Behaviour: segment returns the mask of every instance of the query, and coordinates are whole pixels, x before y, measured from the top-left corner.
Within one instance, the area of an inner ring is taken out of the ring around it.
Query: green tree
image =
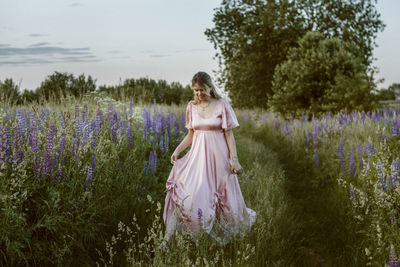
[[[286,60],[288,50],[297,45],[297,41],[308,31],[319,31],[326,37],[336,37],[355,44],[359,49],[359,56],[366,66],[370,66],[372,61],[372,51],[375,45],[374,41],[378,32],[384,29],[384,25],[375,7],[376,0],[346,0],[340,1],[330,0],[224,0],[215,11],[213,20],[214,28],[206,29],[205,34],[217,50],[216,56],[220,64],[219,76],[217,80],[220,85],[224,86],[235,105],[241,107],[264,106],[272,95],[272,80],[276,66]]]
[[[59,102],[68,95],[71,95],[75,97],[79,97],[87,93],[92,92],[96,89],[95,80],[89,75],[87,80],[84,74],[81,75],[76,79],[73,74],[67,73],[66,72],[62,73],[57,71],[50,75],[42,82],[40,87],[36,91],[37,94],[42,97],[47,101],[52,100]]]
[[[393,93],[395,97],[393,98],[398,99],[400,99],[400,83],[394,83],[388,87],[388,90]]]
[[[15,104],[19,104],[20,102],[20,95],[18,87],[11,78],[6,78],[3,83],[0,80],[0,102],[4,103],[8,103],[12,105]]]
[[[308,32],[303,38],[299,40],[298,47],[291,48],[288,53],[287,60],[278,66],[276,69],[272,86],[273,95],[269,102],[270,107],[284,115],[299,116],[304,111],[318,115],[325,112],[337,112],[346,109],[349,111],[356,110],[370,110],[376,107],[376,98],[374,97],[375,85],[372,80],[366,73],[367,67],[358,52],[358,48],[352,43],[343,41],[338,38],[327,38],[322,34],[318,32]]]

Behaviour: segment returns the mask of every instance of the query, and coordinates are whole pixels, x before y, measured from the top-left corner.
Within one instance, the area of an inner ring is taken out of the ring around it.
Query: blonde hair
[[[198,84],[198,86],[202,88],[205,91],[206,95],[210,96],[216,99],[221,99],[222,97],[218,94],[210,76],[205,72],[198,72],[193,76],[192,81],[192,86],[194,86],[194,84]],[[195,104],[199,104],[200,102],[196,94],[194,94],[194,98],[193,103]]]

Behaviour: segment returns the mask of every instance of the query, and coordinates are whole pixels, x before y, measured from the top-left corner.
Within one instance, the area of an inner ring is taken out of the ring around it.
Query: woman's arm
[[[181,142],[176,148],[174,152],[175,153],[176,151],[178,155],[179,154],[187,148],[192,143],[194,130],[193,129],[189,129],[188,133]]]
[[[232,168],[232,172],[236,173],[240,173],[242,172],[242,168],[239,163],[236,149],[236,145],[233,132],[231,128],[230,130],[225,130],[225,132],[224,132],[227,143],[231,157],[233,160]]]
[[[189,131],[188,133],[178,146],[176,148],[171,156],[171,164],[174,164],[175,162],[178,158],[180,153],[186,149],[192,143],[194,131],[193,129],[189,129]]]

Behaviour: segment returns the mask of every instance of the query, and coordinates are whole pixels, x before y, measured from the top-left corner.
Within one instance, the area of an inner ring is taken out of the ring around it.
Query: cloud
[[[112,51],[108,51],[108,53],[113,54],[120,54],[123,52],[120,50],[110,50]]]
[[[42,64],[66,62],[95,62],[102,61],[93,54],[88,47],[74,48],[68,48],[57,46],[52,46],[45,42],[33,44],[27,47],[11,47],[8,45],[0,45],[0,65],[27,65]]]
[[[69,4],[68,7],[78,7],[85,6],[83,4],[76,2]]]
[[[93,59],[89,59],[72,57],[64,57],[62,58],[56,58],[51,60],[47,59],[31,58],[20,59],[16,60],[0,61],[0,66],[5,65],[25,65],[27,66],[31,65],[46,64],[61,63],[66,62],[98,62],[102,60],[94,58]]]
[[[40,37],[49,36],[46,34],[42,34],[32,33],[28,35],[31,37]]]
[[[86,47],[82,48],[66,48],[54,46],[30,46],[25,48],[5,47],[0,47],[0,56],[5,56],[28,55],[51,55],[55,54],[72,55],[84,55],[91,54],[90,49]]]
[[[160,54],[153,54],[148,56],[157,58],[166,57],[170,55]]]
[[[30,45],[30,47],[43,46],[50,44],[46,42],[41,42],[39,43],[38,43]]]

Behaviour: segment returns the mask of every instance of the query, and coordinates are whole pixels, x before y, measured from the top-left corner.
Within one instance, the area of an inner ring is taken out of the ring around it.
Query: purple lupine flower
[[[398,131],[397,118],[394,118],[392,122],[392,137],[394,137],[398,136],[399,132]]]
[[[112,140],[116,145],[117,141],[117,132],[119,128],[119,123],[117,114],[114,110],[113,114],[114,112],[111,123],[110,128],[112,135]]]
[[[385,176],[384,181],[384,191],[387,192],[391,186],[391,179],[387,176]]]
[[[307,116],[306,118],[306,113],[305,115],[304,111],[302,111],[302,122],[307,122],[308,118]]]
[[[156,172],[157,166],[157,155],[158,154],[154,153],[153,158],[154,162],[153,160],[152,171],[153,176]]]
[[[392,267],[400,267],[400,263],[399,263],[397,255],[395,249],[393,245],[391,245],[390,249],[389,262],[389,266]]]
[[[126,120],[122,121],[121,122],[120,133],[120,137],[122,140],[126,132],[126,128],[127,122]]]
[[[377,122],[379,122],[381,118],[381,112],[379,111],[377,111],[377,115],[376,116]]]
[[[26,137],[27,133],[27,127],[28,129],[27,123],[27,119],[25,115],[22,111],[23,110],[17,109],[16,114],[17,127],[19,134],[22,139],[22,140],[20,141],[25,142]]]
[[[338,149],[336,150],[338,154],[339,161],[341,168],[342,171],[344,175],[347,175],[347,171],[345,162],[344,153],[344,146],[343,142],[340,142]]]
[[[316,149],[314,149],[315,159],[316,164],[319,169],[320,166],[319,158],[318,154],[318,150]]]
[[[305,145],[308,146],[309,141],[308,140],[308,136],[306,134],[305,130],[303,130],[303,134],[304,140]]]
[[[285,127],[286,125],[285,130],[286,128],[286,134],[289,138],[291,132],[290,125],[289,127],[286,123]]]
[[[60,164],[58,168],[56,173],[56,177],[54,181],[54,183],[60,183],[62,179],[63,172],[62,171],[62,165]]]
[[[91,183],[93,176],[93,171],[91,166],[89,164],[87,167],[87,176],[85,182],[85,189],[87,189],[91,187]]]
[[[12,144],[11,135],[10,127],[7,125],[5,128],[5,137],[6,141],[5,157],[6,163],[9,164],[13,154],[12,148]]]
[[[167,132],[164,136],[165,137],[164,144],[164,152],[167,153],[169,152],[169,136]]]
[[[6,139],[5,132],[0,126],[0,167],[2,164],[2,162],[5,162],[6,156],[5,158],[6,148]]]
[[[274,121],[274,126],[277,130],[279,126],[279,121],[280,120],[276,119]]]
[[[95,120],[95,136],[97,137],[99,135],[101,127],[101,119],[102,121],[101,115],[102,117],[101,111],[102,110],[98,109]]]
[[[362,111],[362,117],[361,115],[362,119],[361,117],[362,121],[363,122],[364,122],[366,117],[366,115],[365,111]]]
[[[46,134],[46,145],[44,153],[42,168],[42,177],[49,176],[50,176],[53,166],[54,163],[53,162],[52,153],[54,144],[53,141],[53,131],[54,125],[53,127],[49,127]]]
[[[159,146],[161,150],[165,153],[164,149],[164,145],[163,141],[164,143],[164,138],[162,138],[164,137],[160,138]]]
[[[166,119],[166,126],[167,134],[170,135],[171,135],[171,120],[172,116],[173,115],[169,114]]]
[[[128,128],[128,133],[127,131],[128,139],[128,149],[130,150],[132,148],[133,144],[132,137],[133,139],[132,127],[131,123]]]
[[[60,115],[59,118],[59,123],[62,129],[65,129],[65,120],[63,115]]]
[[[149,131],[151,123],[151,118],[150,111],[145,107],[144,107],[142,115],[143,119],[143,140],[147,140],[149,133]]]
[[[377,166],[377,170],[378,182],[378,186],[381,190],[382,192],[383,190],[383,189],[385,181],[384,173],[383,169],[383,165],[381,161],[379,160],[378,159]]]
[[[14,142],[14,146],[17,151],[16,160],[17,164],[19,164],[23,161],[24,157],[24,153],[22,150],[22,133],[19,131],[21,131],[18,126],[15,126],[14,129],[14,135],[15,133]]]
[[[96,156],[94,152],[92,150],[91,155],[91,166],[93,171],[95,170],[96,162]]]
[[[75,127],[76,138],[77,140],[81,140],[82,138],[82,125],[81,120],[78,116],[78,118],[76,118],[76,129]]]
[[[145,171],[146,174],[150,173],[149,172],[153,175],[155,174],[157,165],[157,154],[150,151],[148,164],[147,165]]]
[[[145,169],[145,174],[148,174],[152,166],[153,160],[154,162],[153,158],[154,156],[152,151],[150,151],[149,158],[148,162]]]
[[[318,144],[317,132],[316,134],[315,130],[312,134],[312,138],[314,147],[316,147]]]
[[[366,147],[368,154],[368,158],[373,157],[375,157],[375,153],[373,144],[367,143]]]
[[[349,171],[350,176],[354,177],[355,175],[356,170],[355,165],[355,161],[354,156],[353,149],[351,149],[348,155],[349,155]]]
[[[180,134],[180,125],[179,123],[175,118],[174,116],[174,123],[173,121],[174,129],[174,139],[178,139]]]
[[[204,228],[203,227],[203,213],[201,208],[198,208],[198,213],[197,211],[198,217],[198,224],[200,229]]]
[[[90,133],[91,127],[91,122],[89,121],[82,121],[83,125],[82,124],[83,138],[83,143],[86,144],[89,140]]]
[[[248,123],[249,125],[249,116],[247,112],[243,114],[243,118],[247,125]]]
[[[398,160],[394,160],[391,165],[391,173],[392,183],[392,187],[395,188],[398,186],[395,184],[399,182],[399,160],[397,159]]]

